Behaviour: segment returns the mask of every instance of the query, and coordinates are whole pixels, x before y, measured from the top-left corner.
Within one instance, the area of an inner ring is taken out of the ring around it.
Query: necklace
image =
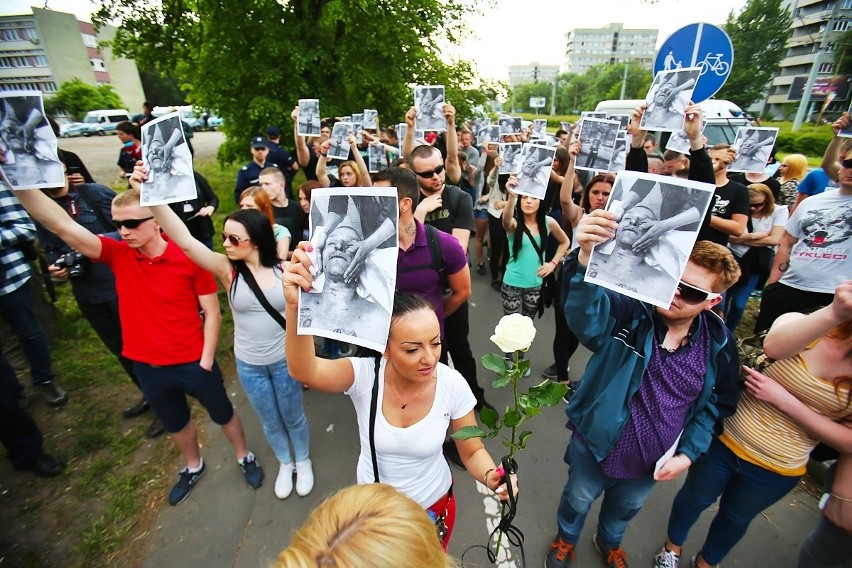
[[[400,409],[405,410],[407,406],[417,400],[422,395],[426,388],[430,383],[428,382],[424,383],[420,390],[415,397],[411,399],[407,402],[402,401],[398,394],[396,389],[394,385],[390,380],[386,380],[387,384],[390,385],[392,393],[396,399],[401,405]],[[434,375],[432,378],[433,379],[437,378]]]

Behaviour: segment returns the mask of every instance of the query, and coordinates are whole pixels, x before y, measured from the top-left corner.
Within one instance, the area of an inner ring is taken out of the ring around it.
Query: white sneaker
[[[280,499],[285,499],[292,493],[293,487],[293,480],[294,466],[292,462],[287,464],[281,464],[274,488],[276,497]]]
[[[295,465],[296,477],[296,491],[297,495],[304,497],[312,491],[314,484],[314,477],[310,458],[303,461],[297,461]]]
[[[659,553],[654,558],[653,568],[678,568],[679,564],[680,556],[674,552],[666,549],[664,544]]]

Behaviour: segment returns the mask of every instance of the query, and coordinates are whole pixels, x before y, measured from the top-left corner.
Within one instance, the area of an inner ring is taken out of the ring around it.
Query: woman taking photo
[[[747,301],[759,283],[761,278],[766,278],[772,265],[774,251],[783,236],[788,218],[787,206],[776,206],[770,187],[763,184],[753,184],[748,186],[749,192],[751,216],[745,233],[739,236],[729,236],[729,246],[741,268],[741,276],[738,282],[727,291],[725,302],[726,326],[734,333],[742,318]]]
[[[361,447],[356,471],[358,483],[372,483],[378,481],[389,484],[432,512],[447,528],[442,544],[446,549],[455,521],[455,499],[452,492],[452,476],[441,447],[446,434],[477,423],[474,414],[475,398],[465,380],[458,372],[439,362],[441,344],[439,323],[433,307],[428,301],[415,295],[400,292],[395,295],[388,339],[384,353],[375,357],[353,357],[334,360],[321,359],[315,356],[313,336],[297,334],[299,289],[306,291],[311,287],[313,266],[306,253],[314,250],[310,243],[302,242],[294,253],[293,260],[285,270],[283,283],[287,320],[286,347],[293,376],[313,389],[328,392],[343,392],[351,398],[356,410]],[[467,440],[454,440],[460,456],[469,474],[505,499],[508,495],[493,460],[478,437]],[[370,424],[371,400],[376,400],[375,422]],[[371,437],[371,425],[376,429]],[[513,488],[516,480],[512,475]]]
[[[225,218],[222,236],[225,254],[212,251],[193,238],[181,221],[167,205],[151,206],[152,212],[165,233],[192,261],[218,278],[227,290],[234,321],[234,349],[238,376],[245,392],[260,420],[267,440],[280,463],[279,473],[275,485],[275,496],[282,500],[292,493],[294,471],[296,475],[296,493],[301,496],[309,494],[315,484],[309,452],[309,430],[302,403],[302,388],[289,374],[285,352],[281,349],[284,339],[284,331],[281,325],[267,310],[283,313],[284,303],[278,290],[282,274],[271,223],[262,212],[251,209],[239,210]],[[262,293],[268,308],[257,297]]]

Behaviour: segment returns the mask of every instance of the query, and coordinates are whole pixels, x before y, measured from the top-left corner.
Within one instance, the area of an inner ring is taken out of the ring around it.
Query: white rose
[[[516,313],[503,316],[495,328],[495,333],[489,339],[497,345],[499,349],[505,353],[510,353],[516,351],[527,351],[530,347],[536,334],[536,330],[532,319],[526,316]]]

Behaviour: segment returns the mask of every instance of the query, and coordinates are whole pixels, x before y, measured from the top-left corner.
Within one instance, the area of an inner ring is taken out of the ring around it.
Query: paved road
[[[121,146],[120,140],[114,135],[68,138],[60,138],[59,147],[79,155],[92,175],[96,182],[111,187],[118,176],[117,160]],[[225,136],[221,131],[195,133],[191,140],[195,153],[196,159],[205,158],[214,158],[219,147],[225,140]]]
[[[312,494],[303,499],[294,494],[281,502],[274,497],[273,487],[278,465],[263,438],[262,431],[231,370],[228,374],[229,390],[243,418],[251,447],[266,467],[267,481],[256,493],[247,488],[222,433],[206,420],[208,439],[204,452],[209,471],[186,502],[175,508],[164,506],[147,539],[143,566],[203,566],[266,567],[287,544],[312,507],[333,491],[354,481],[358,444],[353,407],[346,396],[307,391],[304,405],[311,428],[311,446],[317,484]],[[540,566],[555,531],[555,508],[568,472],[562,458],[566,443],[565,417],[562,407],[551,409],[533,423],[535,431],[528,448],[519,458],[521,497],[516,524],[524,532],[527,566]],[[798,488],[754,521],[746,538],[723,564],[727,566],[794,566],[798,548],[819,517],[815,499]],[[680,481],[659,485],[645,507],[631,525],[623,543],[633,566],[649,566],[664,537],[669,508]],[[478,484],[460,470],[454,469],[460,514],[449,552],[459,558],[469,546],[484,543],[497,511],[496,500],[478,492]],[[499,295],[490,289],[487,277],[474,275],[471,321],[473,351],[478,355],[495,349],[487,339],[501,314]],[[542,320],[537,320],[538,335],[530,354],[534,380],[551,361],[552,311]],[[578,549],[577,566],[601,566],[591,543],[598,508],[593,509]],[[709,514],[703,515],[685,549],[687,558],[697,551],[709,524]],[[465,556],[465,566],[487,566],[483,552],[474,549]],[[489,392],[487,397],[500,407],[508,403],[511,396],[507,389]],[[572,361],[572,377],[581,371],[589,355],[581,349]],[[499,564],[504,568],[522,565],[515,550],[511,558]],[[480,383],[490,384],[489,373],[480,367]],[[502,445],[488,444],[494,455],[500,456]]]

